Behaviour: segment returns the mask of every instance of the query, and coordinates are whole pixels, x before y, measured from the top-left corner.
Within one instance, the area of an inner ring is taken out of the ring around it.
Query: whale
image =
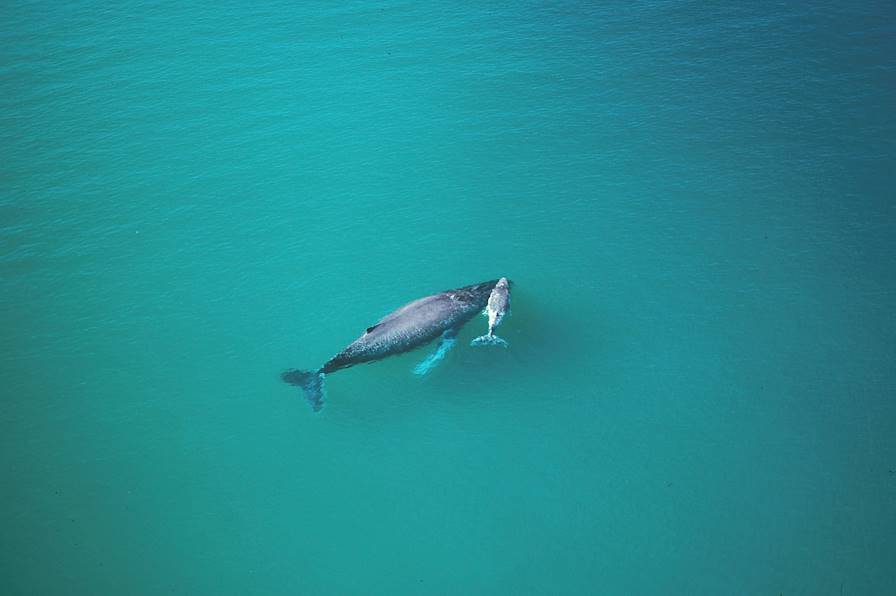
[[[453,342],[460,328],[485,307],[492,292],[500,280],[493,280],[436,293],[413,301],[391,312],[365,330],[363,334],[315,370],[289,369],[280,374],[284,382],[300,388],[313,411],[318,412],[323,408],[325,389],[324,384],[326,375],[358,364],[372,362],[413,350],[441,338],[436,354],[438,360]],[[426,370],[417,368],[418,373]]]
[[[488,334],[480,336],[471,341],[471,346],[490,345],[496,345],[507,348],[507,342],[503,339],[494,334],[494,329],[498,327],[509,312],[510,308],[510,282],[503,276],[497,283],[489,296],[484,314],[488,317]]]

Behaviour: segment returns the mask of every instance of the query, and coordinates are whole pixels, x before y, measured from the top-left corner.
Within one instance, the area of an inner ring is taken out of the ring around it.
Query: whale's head
[[[505,278],[503,278],[466,286],[454,291],[458,296],[462,296],[469,301],[475,304],[481,304],[483,308],[493,290],[503,279],[507,284],[507,288],[513,284]]]

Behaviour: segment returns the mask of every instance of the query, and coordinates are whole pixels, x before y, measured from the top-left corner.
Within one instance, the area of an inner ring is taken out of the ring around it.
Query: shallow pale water
[[[0,590],[9,594],[887,594],[896,582],[896,345],[893,188],[896,181],[896,32],[889,3],[705,7],[702,2],[459,6],[455,3],[297,4],[130,2],[113,6],[90,2],[7,4],[0,19],[0,297],[2,400]],[[508,350],[468,347],[487,327],[483,316],[464,328],[454,349],[424,378],[410,374],[425,350],[329,375],[327,407],[317,416],[278,376],[282,369],[317,367],[379,318],[415,297],[504,275],[514,280],[513,312],[500,329]]]

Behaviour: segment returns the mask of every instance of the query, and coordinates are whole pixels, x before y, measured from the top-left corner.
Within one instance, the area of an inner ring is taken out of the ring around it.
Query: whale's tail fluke
[[[281,377],[284,382],[301,387],[307,400],[315,412],[320,411],[323,406],[324,396],[324,383],[325,375],[322,370],[310,371],[305,371],[293,369],[282,372]]]
[[[488,334],[476,338],[471,341],[471,346],[484,346],[482,345],[500,346],[506,348],[508,345],[505,340],[493,334]]]

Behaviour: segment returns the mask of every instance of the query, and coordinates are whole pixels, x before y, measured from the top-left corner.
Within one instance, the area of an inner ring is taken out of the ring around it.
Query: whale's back
[[[459,324],[469,308],[463,304],[459,304],[446,294],[437,294],[416,300],[392,312],[370,327],[360,336],[325,365],[325,371],[330,372],[360,363],[373,361],[392,355],[406,352],[431,342],[447,329]],[[471,309],[470,316],[476,311]]]

